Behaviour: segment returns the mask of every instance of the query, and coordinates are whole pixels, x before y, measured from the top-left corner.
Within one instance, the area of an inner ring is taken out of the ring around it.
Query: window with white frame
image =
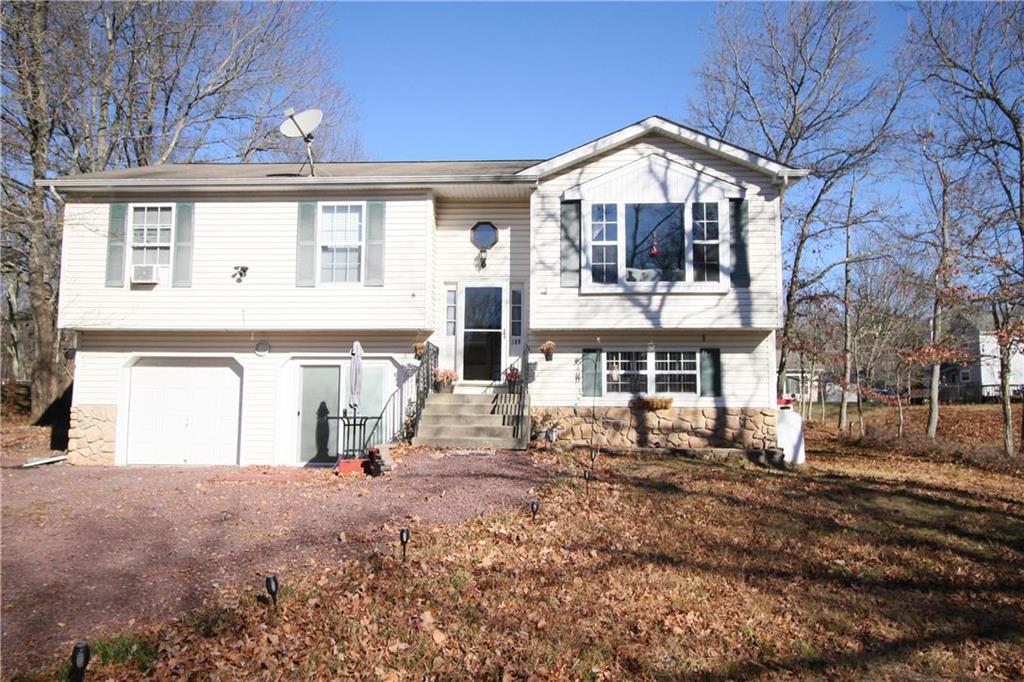
[[[362,204],[322,204],[320,208],[319,236],[320,256],[320,281],[326,283],[361,282],[364,227],[364,208]]]
[[[698,387],[698,366],[697,353],[693,351],[655,351],[654,373],[655,393],[697,393]]]
[[[598,202],[584,203],[584,253],[589,259],[586,269],[589,273],[589,281],[584,274],[584,287],[597,284],[597,290],[614,285],[639,288],[675,289],[677,285],[718,290],[729,260],[728,242],[722,241],[721,228],[728,214],[724,201],[664,203]]]
[[[699,394],[699,360],[697,351],[607,351],[605,363],[606,391],[610,393],[649,394]]]
[[[513,288],[510,292],[510,334],[512,338],[512,343],[520,343],[522,335],[523,304],[522,289]]]
[[[614,204],[593,204],[591,208],[591,273],[592,281],[596,283],[618,283],[618,206]]]
[[[446,290],[446,335],[451,336],[456,336],[456,319],[457,314],[456,310],[457,290],[453,287]]]
[[[699,282],[718,282],[720,277],[719,248],[719,219],[718,204],[711,202],[697,202],[692,204],[692,226],[694,281]]]
[[[648,391],[648,358],[646,352],[632,351],[608,351],[606,355],[606,385],[608,393],[643,393]]]
[[[169,269],[171,261],[173,214],[173,206],[134,206],[132,210],[131,223],[132,265],[154,265],[162,269]]]

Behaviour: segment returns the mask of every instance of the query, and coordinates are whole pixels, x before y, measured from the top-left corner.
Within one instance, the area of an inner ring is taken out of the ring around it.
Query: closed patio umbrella
[[[362,379],[363,372],[362,361],[363,350],[359,341],[354,341],[351,352],[352,357],[349,370],[349,377],[350,381],[349,390],[349,406],[353,411],[353,415],[357,410],[361,401]]]

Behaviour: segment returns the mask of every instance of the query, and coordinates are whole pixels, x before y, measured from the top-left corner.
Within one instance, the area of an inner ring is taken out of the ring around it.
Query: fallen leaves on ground
[[[817,459],[810,467],[793,472],[661,456],[600,458],[589,491],[577,475],[590,461],[585,455],[536,454],[564,475],[542,490],[540,514],[532,520],[526,499],[520,508],[492,513],[455,527],[415,527],[404,564],[399,549],[282,576],[278,607],[268,604],[256,585],[248,592],[225,591],[217,607],[136,634],[156,646],[157,656],[146,664],[96,664],[94,679],[350,679],[740,679],[797,676],[936,679],[949,676],[1018,679],[1024,675],[1024,482],[1021,478],[938,463],[840,453]]]

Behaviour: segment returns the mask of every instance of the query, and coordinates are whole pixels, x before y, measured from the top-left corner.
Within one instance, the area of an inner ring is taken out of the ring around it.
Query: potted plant
[[[509,367],[504,373],[506,383],[509,393],[517,393],[519,388],[522,377],[520,369],[516,367]]]
[[[422,359],[425,354],[426,350],[426,342],[422,341],[419,341],[413,344],[414,357],[418,360]]]
[[[553,357],[553,354],[556,348],[555,342],[551,340],[548,340],[540,345],[539,350],[542,354],[543,353],[546,361],[551,361]]]
[[[654,411],[668,409],[672,407],[673,403],[673,398],[660,396],[637,396],[630,401],[630,404],[634,409],[644,411]]]
[[[453,393],[454,388],[453,384],[458,379],[458,375],[454,370],[444,369],[435,369],[433,375],[437,393]]]

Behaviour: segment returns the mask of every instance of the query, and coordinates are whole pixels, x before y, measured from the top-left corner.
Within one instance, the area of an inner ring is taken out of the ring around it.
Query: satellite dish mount
[[[321,122],[324,114],[318,109],[310,109],[296,114],[294,108],[288,108],[285,112],[286,117],[279,129],[280,133],[286,137],[303,139],[306,145],[307,160],[310,166],[310,177],[315,176],[315,170],[314,159],[312,150],[313,132]],[[305,160],[299,170],[300,174],[306,163]]]

